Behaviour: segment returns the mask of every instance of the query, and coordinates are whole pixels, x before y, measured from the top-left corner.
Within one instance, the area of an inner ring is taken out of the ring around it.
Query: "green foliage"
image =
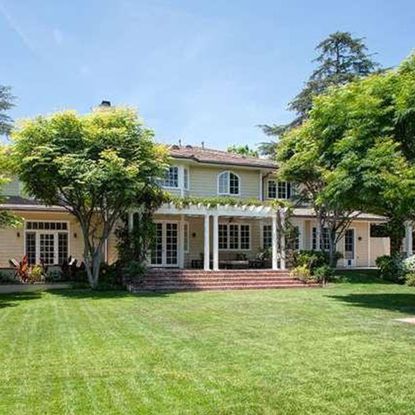
[[[2,271],[0,271],[0,285],[3,284],[20,284],[20,281],[12,274],[8,272]]]
[[[405,276],[407,272],[401,255],[393,255],[391,256],[387,255],[377,257],[376,264],[379,270],[379,277],[384,280],[402,284],[405,280]]]
[[[326,264],[321,266],[320,266],[315,269],[313,275],[315,279],[319,282],[323,282],[324,283],[330,280],[334,277],[334,269],[328,265]]]
[[[334,86],[340,86],[378,70],[379,65],[373,61],[370,54],[368,54],[367,49],[362,38],[353,38],[350,32],[336,32],[331,34],[325,39],[317,45],[316,49],[318,56],[314,60],[318,65],[311,75],[301,92],[290,102],[289,109],[295,113],[296,117],[290,124],[284,125],[260,125],[266,135],[276,137],[278,141],[269,143],[263,143],[260,147],[261,153],[272,156],[276,154],[279,138],[288,131],[302,124],[307,117],[313,105],[313,101],[316,96],[323,94]]]
[[[143,278],[143,277],[145,273],[146,269],[145,265],[141,262],[132,260],[133,261],[128,262],[123,268],[123,277],[127,280],[135,280]]]
[[[304,282],[307,282],[313,280],[313,277],[311,272],[309,268],[306,264],[302,265],[299,265],[292,269],[291,274],[294,278],[298,279]]]
[[[161,191],[157,184],[157,179],[162,176],[167,164],[167,152],[165,147],[154,143],[152,131],[144,127],[136,112],[127,108],[109,108],[82,115],[69,111],[54,114],[48,117],[39,117],[23,122],[13,135],[13,143],[10,154],[11,163],[14,171],[23,183],[28,194],[34,197],[47,205],[60,204],[76,217],[81,226],[85,248],[84,259],[89,281],[92,287],[96,287],[98,282],[102,248],[117,221],[130,209],[151,205]]]
[[[415,287],[415,272],[410,272],[405,275],[405,284],[412,287]]]
[[[248,145],[232,145],[227,148],[228,153],[232,153],[244,156],[251,157],[258,157],[259,155],[258,151],[250,148]]]
[[[34,265],[29,268],[28,273],[28,282],[31,283],[41,282],[45,281],[45,273],[44,268],[40,265]]]
[[[295,253],[294,260],[294,267],[301,266],[306,266],[313,273],[318,268],[326,265],[328,266],[330,262],[329,254],[327,252],[321,251],[306,250],[302,250],[302,251]],[[336,260],[340,259],[342,256],[340,252],[336,252]]]
[[[15,97],[11,93],[11,88],[6,86],[0,85],[0,135],[9,134],[11,130],[12,126],[12,120],[6,112],[11,109],[14,105]]]

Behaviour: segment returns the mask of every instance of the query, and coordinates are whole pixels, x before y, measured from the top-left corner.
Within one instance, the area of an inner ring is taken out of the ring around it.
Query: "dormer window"
[[[267,191],[267,197],[270,199],[290,199],[291,197],[291,184],[288,182],[272,180],[268,180]]]
[[[162,179],[160,183],[162,187],[174,188],[178,188],[179,186],[179,170],[177,166],[172,166],[167,169],[164,179]]]
[[[218,195],[240,195],[240,181],[239,176],[232,172],[226,171],[219,174],[218,179]]]

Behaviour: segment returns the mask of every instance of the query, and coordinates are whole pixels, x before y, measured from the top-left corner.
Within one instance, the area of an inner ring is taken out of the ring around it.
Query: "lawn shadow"
[[[335,275],[337,277],[334,283],[341,283],[364,284],[372,283],[381,284],[389,284],[387,285],[393,284],[392,282],[383,280],[378,277],[378,270],[374,269],[363,269],[361,270],[336,270]]]
[[[409,314],[415,314],[415,293],[413,294],[389,293],[391,294],[350,294],[342,296],[338,295],[330,296],[326,296],[329,298],[344,302],[351,306],[358,307],[373,308],[399,312]]]
[[[19,302],[38,299],[41,298],[41,292],[37,291],[32,291],[30,292],[10,293],[0,294],[0,309],[2,309],[8,307],[13,307],[17,306]]]
[[[96,300],[105,299],[124,298],[129,297],[133,298],[158,297],[165,297],[169,296],[169,293],[158,293],[160,292],[138,294],[132,293],[125,290],[94,290],[87,288],[66,288],[64,289],[50,289],[46,291],[52,294],[68,298],[83,299],[92,299]]]

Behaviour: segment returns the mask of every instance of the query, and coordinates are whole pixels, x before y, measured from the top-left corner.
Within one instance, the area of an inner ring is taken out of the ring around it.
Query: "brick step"
[[[146,287],[146,288],[131,287],[129,291],[136,293],[165,292],[188,291],[211,291],[234,290],[257,289],[278,289],[301,288],[311,288],[320,287],[320,285],[315,283],[309,284],[297,283],[299,284],[289,284],[267,285],[257,284],[245,285],[231,286],[227,285],[215,286],[189,286],[183,285],[179,287],[175,286],[165,286],[162,288],[159,287],[155,288]]]
[[[184,276],[145,276],[143,280],[148,281],[188,281],[192,280],[196,281],[209,280],[219,280],[234,281],[242,279],[243,280],[251,280],[255,281],[261,279],[273,279],[277,280],[286,279],[293,279],[293,277],[288,274],[273,276],[275,275],[267,275],[259,274],[253,275],[231,276],[220,274],[216,275]]]
[[[259,269],[243,269],[239,270],[235,269],[232,270],[222,269],[216,271],[212,271],[185,269],[157,269],[151,268],[153,269],[148,269],[146,273],[149,275],[157,274],[156,275],[162,274],[177,275],[177,274],[184,275],[192,275],[207,274],[224,273],[231,276],[233,274],[238,275],[248,273],[268,273],[277,274],[286,273],[289,271],[285,270]]]
[[[299,280],[285,279],[283,280],[262,280],[254,281],[250,280],[234,281],[219,280],[209,281],[151,281],[145,281],[142,283],[132,283],[132,285],[141,286],[156,286],[173,285],[177,286],[184,285],[235,285],[258,284],[270,284],[274,285],[283,284],[290,284],[299,283]]]

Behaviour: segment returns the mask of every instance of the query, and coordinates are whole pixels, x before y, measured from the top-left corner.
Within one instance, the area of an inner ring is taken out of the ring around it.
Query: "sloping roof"
[[[178,159],[186,159],[195,161],[201,163],[216,164],[229,165],[275,169],[276,165],[273,161],[254,157],[243,156],[238,154],[231,153],[224,151],[194,146],[182,146],[174,145],[169,148],[171,157]]]
[[[294,208],[293,211],[293,216],[298,217],[306,217],[315,218],[316,216],[314,209],[310,208],[302,207],[298,207],[300,208]],[[384,216],[382,216],[370,213],[362,213],[358,214],[357,212],[353,215],[357,215],[354,220],[366,220],[381,221],[385,221],[388,219]]]
[[[27,210],[29,211],[34,210],[38,210],[45,211],[43,210],[52,211],[65,211],[65,208],[62,206],[46,206],[34,199],[25,198],[20,196],[5,196],[4,199],[0,205],[0,208],[4,209],[13,210]]]

